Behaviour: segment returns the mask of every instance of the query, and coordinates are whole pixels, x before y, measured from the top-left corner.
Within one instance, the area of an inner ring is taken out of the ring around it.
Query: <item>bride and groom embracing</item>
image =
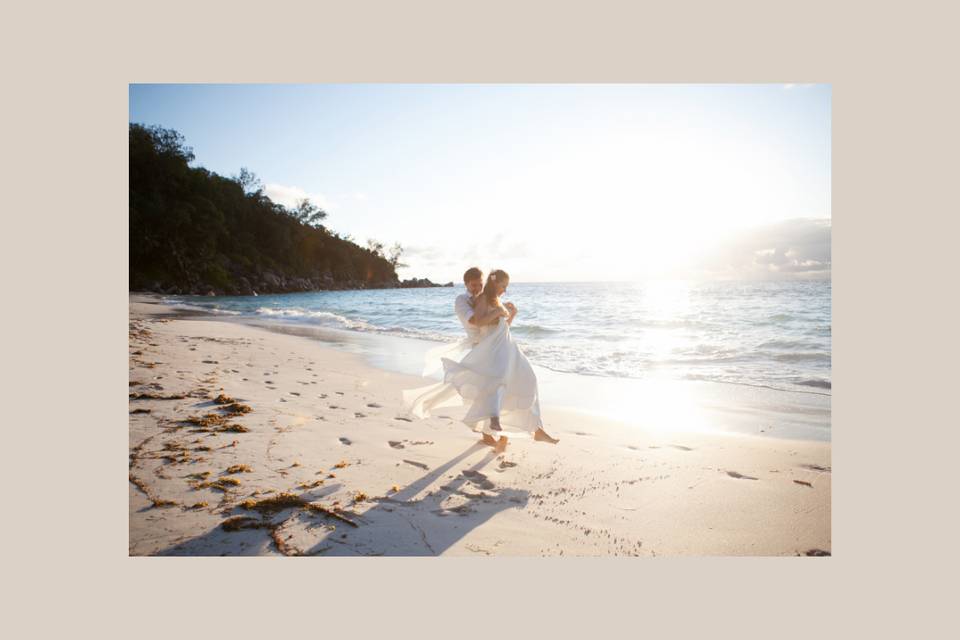
[[[509,275],[501,269],[491,272],[484,283],[482,271],[474,267],[464,272],[464,282],[467,292],[456,299],[455,310],[467,334],[467,339],[453,345],[444,345],[428,353],[424,376],[438,360],[443,369],[443,382],[403,392],[404,406],[409,414],[419,418],[430,416],[434,410],[443,406],[467,404],[467,411],[462,421],[472,429],[482,434],[483,442],[502,452],[508,444],[504,428],[532,435],[534,440],[552,443],[559,442],[544,431],[540,414],[538,383],[531,365],[509,333],[518,308],[512,303],[499,300],[509,286]],[[453,357],[467,349],[468,353],[458,360]]]

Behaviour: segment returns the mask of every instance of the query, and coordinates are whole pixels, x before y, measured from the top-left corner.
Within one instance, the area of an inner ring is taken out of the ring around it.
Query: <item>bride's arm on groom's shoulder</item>
[[[511,324],[516,315],[518,310],[516,306],[511,302],[506,302],[504,305],[508,312],[507,323]]]

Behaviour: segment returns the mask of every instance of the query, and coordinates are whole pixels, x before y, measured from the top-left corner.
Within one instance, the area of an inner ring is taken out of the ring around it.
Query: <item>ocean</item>
[[[831,281],[778,282],[548,283],[511,283],[504,299],[513,301],[520,310],[511,330],[515,339],[533,364],[556,372],[619,379],[678,379],[726,383],[825,395],[831,395]],[[166,297],[165,302],[191,309],[294,327],[314,327],[368,334],[390,335],[433,343],[458,340],[464,333],[453,312],[454,298],[464,290],[462,285],[450,288],[332,291],[236,297]]]

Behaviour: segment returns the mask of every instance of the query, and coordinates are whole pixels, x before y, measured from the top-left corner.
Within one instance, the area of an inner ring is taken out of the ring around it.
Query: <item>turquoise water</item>
[[[670,378],[746,384],[786,390],[829,394],[831,386],[831,283],[827,281],[795,282],[658,283],[653,285],[628,283],[512,283],[503,299],[513,301],[520,309],[511,332],[532,363],[555,371],[623,379]],[[237,297],[170,297],[165,302],[215,313],[268,320],[293,326],[302,325],[399,336],[437,342],[459,340],[463,331],[453,312],[454,299],[464,287],[448,288],[334,291]]]

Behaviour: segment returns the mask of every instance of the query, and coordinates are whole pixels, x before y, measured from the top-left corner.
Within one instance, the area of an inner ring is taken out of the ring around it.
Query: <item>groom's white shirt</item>
[[[480,329],[468,321],[474,316],[474,310],[471,296],[467,293],[463,293],[456,298],[455,305],[455,312],[466,332],[469,339],[474,345],[478,343],[480,339]]]

